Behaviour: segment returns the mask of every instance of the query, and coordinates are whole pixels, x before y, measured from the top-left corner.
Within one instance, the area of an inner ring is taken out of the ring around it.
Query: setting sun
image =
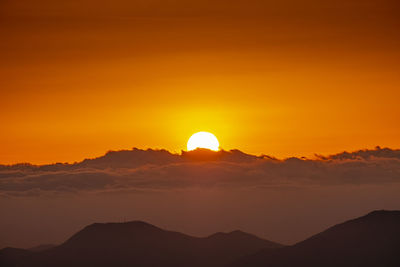
[[[197,132],[190,137],[187,144],[187,150],[189,151],[194,150],[198,148],[204,148],[209,149],[214,151],[218,151],[219,149],[219,144],[218,140],[212,133],[206,132]]]

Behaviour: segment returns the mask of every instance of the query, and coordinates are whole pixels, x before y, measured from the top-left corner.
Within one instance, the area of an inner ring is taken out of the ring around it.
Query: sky
[[[400,95],[400,33],[399,2],[394,0],[300,1],[289,0],[277,1],[250,0],[246,1],[160,1],[116,0],[111,2],[86,0],[77,1],[23,0],[19,1],[3,0],[0,4],[0,163],[29,162],[39,164],[58,162],[73,162],[101,155],[110,150],[141,148],[160,148],[175,152],[185,149],[188,138],[197,131],[209,131],[216,135],[223,149],[237,149],[257,155],[266,154],[278,157],[308,156],[384,146],[395,148],[400,147],[400,106],[398,102]]]
[[[264,0],[231,1],[177,0],[58,0],[17,1],[0,0],[0,214],[6,214],[0,221],[0,246],[29,247],[46,243],[59,244],[86,225],[96,222],[143,220],[163,228],[200,236],[239,229],[273,241],[291,245],[333,225],[378,209],[399,209],[400,145],[400,31],[400,3],[396,0],[297,1],[293,0],[272,1]],[[214,133],[222,149],[208,161],[189,152],[182,153],[190,136],[199,130]],[[33,164],[9,165],[27,161]],[[65,161],[72,164],[51,164]]]

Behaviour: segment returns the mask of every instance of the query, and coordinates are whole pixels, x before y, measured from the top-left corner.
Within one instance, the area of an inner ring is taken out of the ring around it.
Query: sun
[[[189,139],[187,145],[187,150],[189,151],[194,150],[198,148],[204,148],[209,149],[214,151],[218,151],[219,149],[219,143],[217,138],[212,133],[201,131],[203,132],[198,132],[192,135]]]

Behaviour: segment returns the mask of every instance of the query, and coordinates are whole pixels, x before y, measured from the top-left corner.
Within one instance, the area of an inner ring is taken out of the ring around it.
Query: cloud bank
[[[50,194],[69,194],[113,192],[152,192],[178,190],[184,190],[192,188],[226,188],[242,190],[270,187],[332,186],[343,185],[381,185],[400,182],[400,150],[378,147],[373,150],[362,150],[350,153],[346,152],[329,156],[321,156],[317,155],[315,159],[291,158],[281,160],[266,156],[253,156],[236,150],[215,152],[184,152],[180,155],[163,150],[144,150],[136,149],[120,151],[111,151],[101,157],[72,164],[57,164],[37,166],[28,164],[0,165],[0,195],[4,197]]]

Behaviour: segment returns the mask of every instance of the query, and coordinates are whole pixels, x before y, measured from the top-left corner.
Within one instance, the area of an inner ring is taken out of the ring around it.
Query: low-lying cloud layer
[[[164,150],[142,150],[136,149],[124,151],[112,151],[101,157],[94,159],[89,159],[73,164],[58,164],[39,166],[20,164],[8,166],[0,166],[0,195],[5,196],[18,196],[65,193],[137,192],[175,190],[184,190],[190,188],[228,188],[242,190],[266,187],[282,187],[352,185],[400,183],[400,150],[384,149],[378,147],[374,150],[362,150],[351,153],[345,152],[327,157],[319,156],[315,159],[309,159],[291,158],[280,160],[265,156],[252,156],[236,150],[213,153],[199,153],[200,157],[196,156],[195,152],[187,152],[181,155],[172,154]]]

